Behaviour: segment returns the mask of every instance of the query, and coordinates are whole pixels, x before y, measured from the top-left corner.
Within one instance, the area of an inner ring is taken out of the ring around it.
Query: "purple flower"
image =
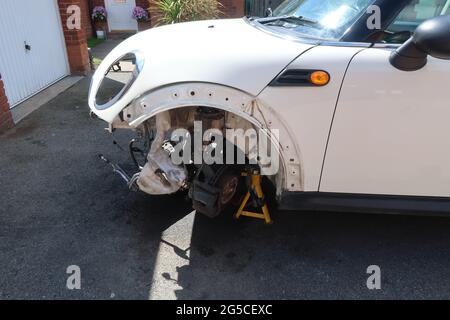
[[[95,21],[105,21],[107,17],[107,13],[105,8],[101,6],[97,6],[93,9],[92,18]]]
[[[143,22],[148,21],[149,16],[147,10],[146,10],[141,7],[138,6],[133,9],[132,18],[138,21],[142,21]]]

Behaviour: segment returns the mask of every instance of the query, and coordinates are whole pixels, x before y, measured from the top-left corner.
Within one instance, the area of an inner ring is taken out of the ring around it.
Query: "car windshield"
[[[266,25],[279,28],[280,27],[292,30],[306,36],[316,38],[334,40],[339,40],[344,35],[346,31],[358,18],[362,16],[369,6],[373,4],[376,0],[286,0],[279,5],[273,12],[273,17],[291,17],[287,19],[260,21]],[[297,18],[303,18],[304,22]]]

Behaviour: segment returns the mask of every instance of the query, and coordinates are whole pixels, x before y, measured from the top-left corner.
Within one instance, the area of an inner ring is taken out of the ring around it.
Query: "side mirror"
[[[413,36],[395,51],[391,54],[390,61],[393,66],[403,71],[415,71],[424,67],[427,63],[427,59],[428,55],[441,59],[450,60],[450,16],[446,15],[433,18],[422,23],[416,30]]]

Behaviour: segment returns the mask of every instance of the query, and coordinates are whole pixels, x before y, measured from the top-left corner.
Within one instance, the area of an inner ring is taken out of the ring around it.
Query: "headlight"
[[[115,61],[108,69],[98,89],[95,99],[96,109],[103,110],[108,108],[118,101],[124,95],[134,82],[143,68],[144,60],[141,53],[136,52],[128,53]]]

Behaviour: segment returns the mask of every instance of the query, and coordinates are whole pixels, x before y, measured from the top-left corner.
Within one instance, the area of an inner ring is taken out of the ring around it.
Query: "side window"
[[[444,15],[450,15],[450,0],[412,0],[411,3],[404,8],[393,22],[386,30],[386,34],[382,42],[391,43],[402,43],[408,40],[418,26],[424,21],[437,16]]]

